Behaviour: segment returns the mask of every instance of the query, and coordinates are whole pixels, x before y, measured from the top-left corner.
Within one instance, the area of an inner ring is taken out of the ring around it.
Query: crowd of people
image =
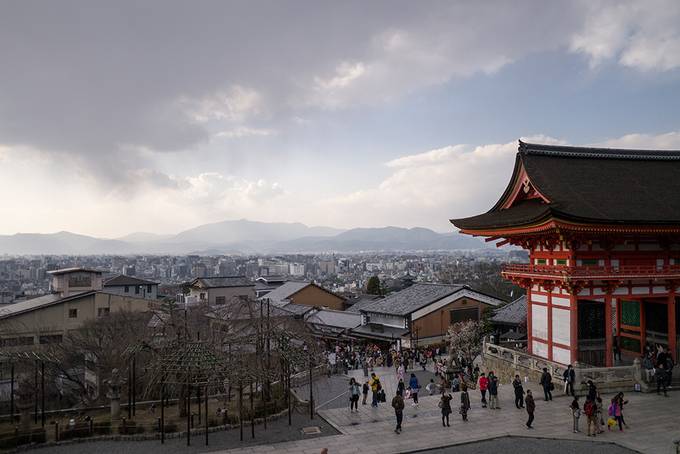
[[[404,408],[410,399],[412,407],[418,407],[421,384],[414,371],[420,368],[433,371],[435,376],[423,387],[429,396],[438,395],[442,426],[450,427],[450,416],[456,409],[463,421],[467,421],[472,399],[469,391],[478,390],[481,407],[490,410],[500,410],[499,389],[500,384],[498,376],[492,371],[482,372],[479,367],[460,358],[456,360],[457,368],[452,372],[440,355],[446,352],[436,347],[418,350],[404,349],[381,349],[378,345],[369,344],[359,348],[337,346],[328,353],[330,370],[362,369],[365,380],[361,383],[352,377],[349,386],[350,412],[358,412],[359,401],[368,406],[370,393],[370,406],[375,407],[388,402],[384,387],[375,369],[382,367],[394,368],[397,384],[395,394],[390,402],[397,421],[395,432],[401,434]],[[581,383],[585,392],[583,404],[576,394],[577,387],[575,370],[570,364],[563,373],[561,383],[564,394],[573,398],[567,409],[571,412],[574,433],[581,432],[580,421],[584,415],[587,435],[594,437],[608,430],[617,429],[622,432],[626,426],[624,409],[629,403],[621,392],[607,401],[598,391],[596,386],[591,380]],[[658,393],[665,393],[671,384],[674,363],[670,354],[661,346],[649,346],[643,356],[643,366],[646,371],[648,381],[656,380]],[[514,407],[527,412],[526,428],[533,429],[536,405],[531,389],[525,389],[528,380],[516,374],[511,383],[514,394]],[[543,398],[550,406],[555,392],[555,382],[551,373],[545,367],[537,384],[543,392]]]

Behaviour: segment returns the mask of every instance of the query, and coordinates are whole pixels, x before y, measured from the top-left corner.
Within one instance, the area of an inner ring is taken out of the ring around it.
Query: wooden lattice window
[[[621,301],[621,323],[628,326],[640,327],[640,302],[636,301]]]

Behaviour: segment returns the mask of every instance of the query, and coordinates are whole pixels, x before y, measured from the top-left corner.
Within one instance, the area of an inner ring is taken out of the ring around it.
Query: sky
[[[67,1],[0,1],[0,234],[68,231],[102,237],[117,237],[133,232],[175,233],[201,224],[230,219],[303,223],[339,227],[421,226],[444,232],[453,230],[447,219],[483,213],[493,205],[509,181],[519,138],[534,142],[621,147],[680,149],[680,2],[675,0],[601,1],[316,1]]]

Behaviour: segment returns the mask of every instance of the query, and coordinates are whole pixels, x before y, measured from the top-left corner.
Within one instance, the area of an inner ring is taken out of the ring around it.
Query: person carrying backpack
[[[396,424],[395,433],[400,434],[402,429],[401,425],[403,420],[404,401],[400,391],[397,391],[397,393],[393,399],[391,404],[395,411],[396,420]]]
[[[382,388],[379,377],[374,373],[371,374],[371,379],[369,383],[372,393],[372,407],[377,407],[378,405],[380,390],[381,392]]]
[[[418,380],[415,374],[416,373],[411,373],[411,376],[409,382],[409,387],[411,391],[411,395],[413,399],[413,403],[412,406],[417,406],[418,404],[418,394],[420,387]]]
[[[583,407],[583,411],[587,418],[587,435],[595,437],[599,431],[598,427],[599,423],[597,417],[597,411],[595,402],[593,400],[587,399]]]

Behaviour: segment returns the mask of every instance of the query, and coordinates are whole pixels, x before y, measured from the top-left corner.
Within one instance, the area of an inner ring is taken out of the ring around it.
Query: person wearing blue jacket
[[[420,387],[418,380],[415,374],[413,373],[412,372],[410,378],[409,383],[409,387],[411,391],[411,395],[413,399],[413,406],[417,406],[418,404],[418,394]]]

